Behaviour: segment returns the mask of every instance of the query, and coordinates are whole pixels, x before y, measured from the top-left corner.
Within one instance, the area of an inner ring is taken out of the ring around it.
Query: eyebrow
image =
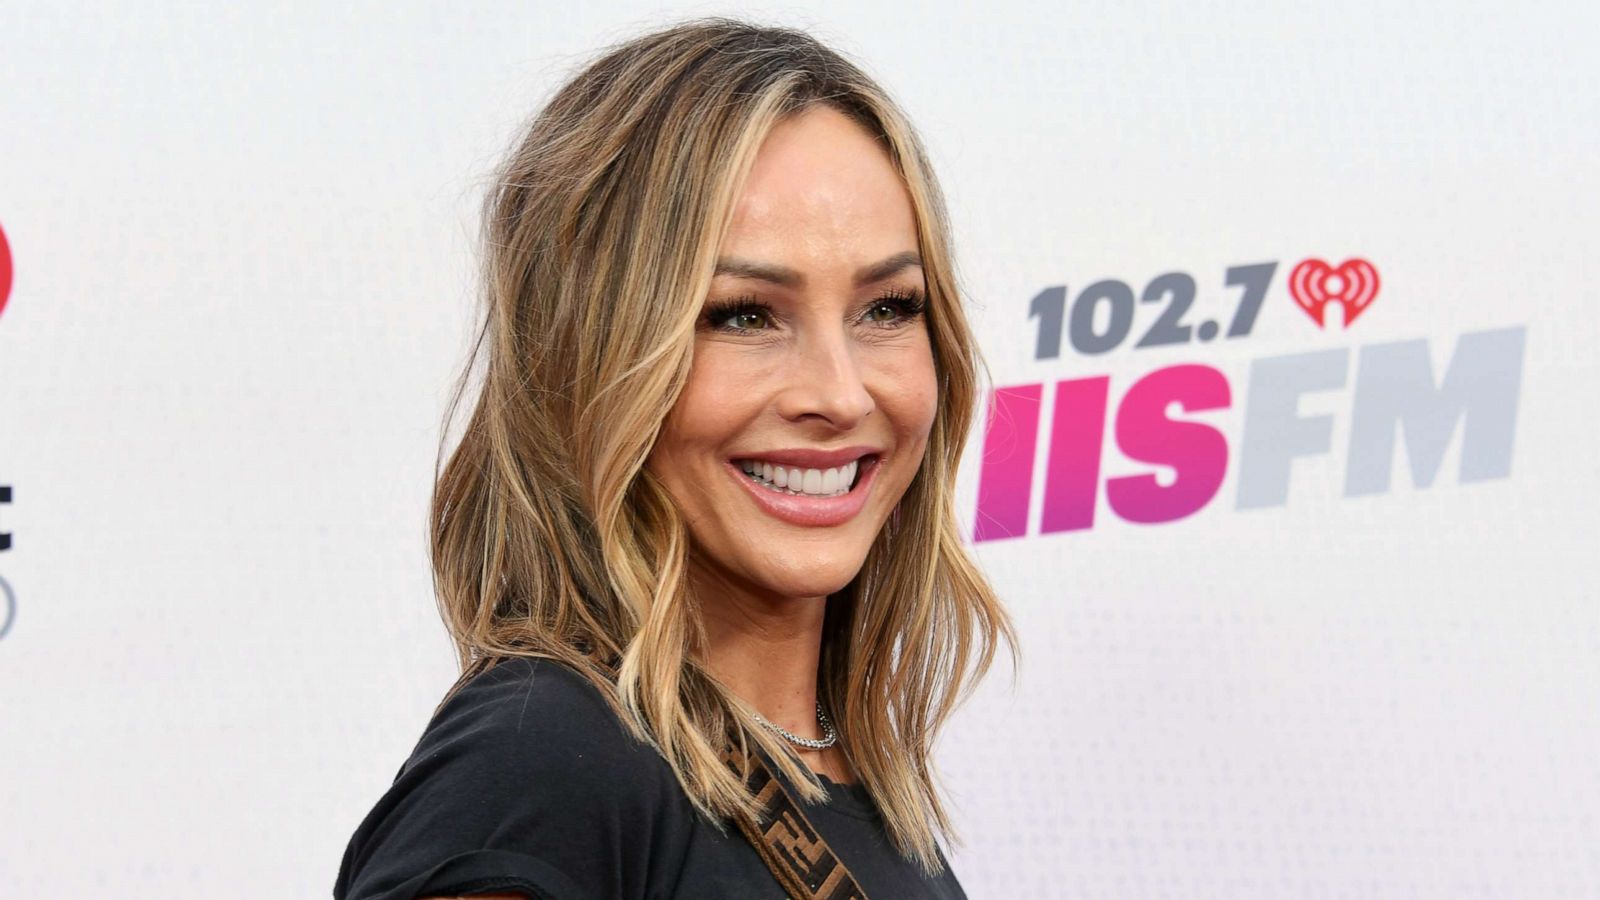
[[[727,257],[717,260],[713,277],[723,276],[764,281],[788,288],[797,288],[804,285],[805,277],[799,271],[783,266]],[[910,267],[922,268],[921,256],[916,251],[905,251],[893,255],[881,261],[864,267],[855,273],[854,283],[858,287],[884,280]]]

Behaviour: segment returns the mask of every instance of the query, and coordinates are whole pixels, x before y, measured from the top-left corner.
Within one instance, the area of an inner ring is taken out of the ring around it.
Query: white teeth
[[[836,468],[829,468],[823,474],[821,481],[821,489],[823,493],[828,494],[836,492],[839,488],[839,470]]]
[[[853,487],[859,467],[859,460],[842,466],[826,469],[804,469],[797,467],[787,467],[757,460],[746,459],[738,461],[739,467],[752,479],[771,489],[792,495],[837,496],[847,492]]]

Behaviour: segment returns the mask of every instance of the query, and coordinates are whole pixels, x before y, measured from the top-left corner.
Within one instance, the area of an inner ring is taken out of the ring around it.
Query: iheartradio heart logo
[[[1339,303],[1343,309],[1344,328],[1348,328],[1372,303],[1381,287],[1377,269],[1366,260],[1358,258],[1347,259],[1336,268],[1319,259],[1311,258],[1301,262],[1292,270],[1289,280],[1289,290],[1296,304],[1321,327],[1326,328],[1325,309],[1329,303]]]
[[[9,247],[2,227],[0,230],[0,314],[4,311],[12,284],[12,262]]]

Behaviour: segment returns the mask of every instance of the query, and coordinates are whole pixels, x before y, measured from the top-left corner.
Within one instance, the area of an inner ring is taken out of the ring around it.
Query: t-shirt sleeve
[[[472,679],[439,710],[391,786],[358,828],[347,847],[334,890],[335,900],[413,900],[417,898],[519,890],[538,900],[644,897],[649,893],[650,853],[663,851],[659,814],[670,802],[651,748],[633,739],[592,685],[557,662],[517,659],[503,662]]]

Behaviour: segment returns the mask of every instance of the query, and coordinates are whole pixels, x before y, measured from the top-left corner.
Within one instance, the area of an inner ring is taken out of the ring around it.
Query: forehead
[[[861,126],[831,107],[815,106],[777,123],[762,144],[736,204],[729,232],[720,250],[724,253],[810,270],[854,269],[859,263],[918,248],[915,215],[906,186],[881,144]]]

